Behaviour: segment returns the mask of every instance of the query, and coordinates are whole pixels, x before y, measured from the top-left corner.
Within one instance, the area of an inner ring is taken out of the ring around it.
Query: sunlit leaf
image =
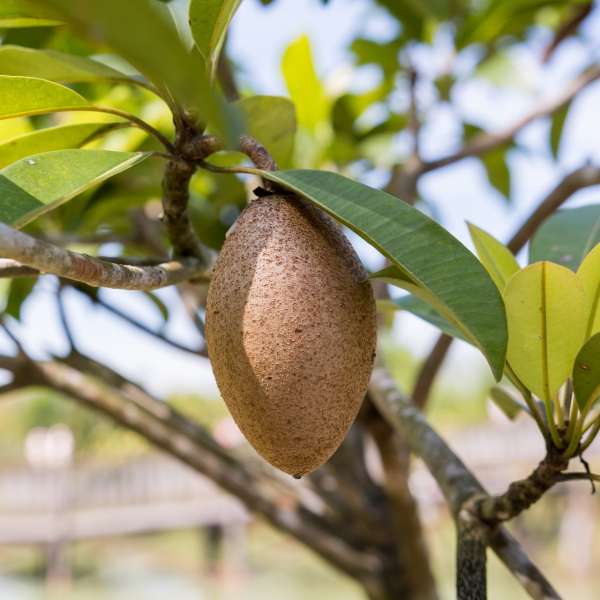
[[[294,145],[294,138],[296,131],[296,117],[294,105],[286,98],[274,96],[254,96],[240,100],[236,104],[244,118],[249,134],[254,137],[265,146],[280,167],[286,167],[291,161]]]
[[[477,252],[479,259],[490,275],[500,291],[503,290],[510,277],[520,269],[519,265],[510,250],[495,238],[483,230],[472,224],[468,224],[469,231]]]
[[[191,0],[189,10],[189,20],[196,46],[204,58],[208,66],[209,72],[214,72],[229,24],[242,0]]]
[[[577,274],[583,285],[585,296],[585,310],[584,314],[586,321],[586,339],[600,331],[600,244],[598,244],[586,257],[579,268]]]
[[[206,123],[210,120],[218,131],[230,141],[237,135],[230,125],[236,121],[228,115],[223,101],[217,96],[209,82],[202,56],[196,51],[190,52],[179,34],[168,6],[155,0],[103,0],[99,2],[75,0],[32,0],[36,5],[42,5],[82,34],[96,42],[108,45],[130,63],[150,81],[154,84],[166,101],[179,111],[183,111],[197,121]]]
[[[298,124],[312,130],[327,120],[330,108],[330,103],[314,67],[310,43],[308,37],[302,36],[288,46],[284,54],[282,62],[282,70],[290,96],[296,108]]]
[[[546,402],[552,401],[571,372],[576,355],[583,342],[585,325],[584,308],[585,304],[583,287],[578,277],[567,268],[548,262],[541,262],[529,266],[514,275],[507,284],[504,295],[508,319],[509,342],[508,347],[508,362],[521,381],[534,393]]]
[[[438,224],[416,209],[390,195],[331,172],[304,170],[263,172],[263,176],[308,199],[350,228],[392,261],[410,283],[408,289],[414,293],[415,286],[436,301],[454,320],[486,357],[495,375],[499,378],[503,372],[507,340],[505,313],[501,297],[494,283],[477,259],[457,240]]]
[[[31,155],[57,150],[80,147],[98,135],[108,132],[123,125],[122,123],[83,123],[42,129],[10,139],[0,145],[0,168]]]
[[[132,166],[147,158],[148,153],[128,153],[99,150],[59,150],[28,157],[0,170],[0,221],[16,227],[21,227],[43,214],[59,206],[87,189]]]
[[[529,258],[530,262],[546,260],[558,263],[568,267],[576,271],[586,255],[596,244],[600,243],[600,205],[589,205],[571,209],[560,210],[543,223],[533,238],[530,245]]]
[[[122,80],[127,79],[124,74],[98,62],[84,57],[48,50],[39,50],[15,46],[0,46],[0,75],[16,75],[46,79],[65,83],[78,82],[90,82],[104,79],[113,80]]]
[[[41,79],[26,77],[8,76],[0,75],[0,119],[9,118],[17,116],[39,114],[89,106],[88,101],[77,93],[68,88],[53,82]]]
[[[49,18],[43,7],[32,7],[26,0],[3,0],[0,3],[0,28],[19,28],[42,27],[52,26],[61,24],[57,20]]]

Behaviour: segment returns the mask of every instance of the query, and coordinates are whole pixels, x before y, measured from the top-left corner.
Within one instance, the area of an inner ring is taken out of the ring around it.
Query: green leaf
[[[501,377],[504,367],[507,339],[505,311],[498,290],[485,270],[477,260],[465,247],[438,224],[419,211],[391,195],[330,172],[305,170],[261,172],[262,176],[306,198],[349,227],[393,262],[410,281],[411,293],[417,287],[442,307],[453,319],[486,357],[496,377]]]
[[[468,342],[463,333],[455,326],[447,320],[429,304],[417,296],[409,295],[395,299],[391,302],[397,309],[409,312],[441,330],[444,333],[452,337]]]
[[[21,313],[23,305],[26,300],[38,281],[37,277],[19,277],[11,280],[6,299],[6,302],[3,311],[6,314],[11,316],[17,320],[21,320]]]
[[[308,37],[302,36],[288,46],[284,54],[282,62],[282,70],[289,94],[296,108],[298,123],[309,130],[313,130],[328,120],[330,103],[314,67],[310,43]]]
[[[558,110],[554,112],[551,118],[551,123],[549,141],[551,152],[555,160],[557,160],[559,152],[561,139],[568,113],[571,103],[569,102]]]
[[[196,121],[205,123],[210,120],[229,141],[238,134],[232,130],[230,117],[226,112],[225,104],[210,85],[202,56],[196,51],[189,51],[184,40],[180,37],[171,12],[166,4],[152,0],[103,0],[99,2],[75,0],[32,0],[36,6],[41,5],[69,24],[80,33],[98,43],[106,44],[123,57],[150,81],[154,84],[166,101],[180,112],[184,111]]]
[[[585,309],[584,314],[586,321],[586,339],[600,331],[600,244],[598,244],[586,257],[579,268],[577,274],[584,288],[585,300]]]
[[[521,269],[511,251],[495,238],[483,230],[472,224],[468,224],[469,231],[477,252],[479,259],[490,275],[497,287],[502,292],[511,276]]]
[[[151,301],[160,314],[163,320],[163,325],[169,318],[169,312],[168,308],[158,295],[153,292],[147,291],[143,291],[144,295]]]
[[[490,391],[490,398],[499,409],[511,420],[515,420],[520,412],[529,412],[529,410],[520,402],[505,388],[498,386],[494,386]]]
[[[7,45],[0,47],[0,75],[15,75],[39,78],[65,83],[80,82],[95,82],[103,79],[114,80],[126,80],[127,78],[124,74],[98,62],[85,57],[68,54],[50,50],[39,50],[17,46]]]
[[[545,221],[534,236],[530,245],[529,258],[530,262],[546,260],[561,264],[576,271],[586,255],[596,244],[600,243],[600,205],[596,204],[570,209],[561,210]]]
[[[123,123],[98,122],[94,123],[81,123],[38,130],[33,132],[10,139],[0,145],[0,168],[34,154],[70,148],[77,148],[85,144],[93,138],[123,125]]]
[[[23,0],[3,0],[0,4],[0,28],[18,28],[43,27],[59,25],[61,22],[49,18],[43,8],[35,9],[27,2]]]
[[[210,73],[214,73],[229,24],[242,0],[191,0],[189,10],[189,19],[192,32],[197,48],[204,58]]]
[[[600,333],[597,333],[588,340],[578,353],[574,364],[572,377],[575,396],[579,406],[582,411],[592,403],[596,401],[600,395]]]
[[[507,153],[508,149],[505,147],[500,147],[484,154],[481,158],[482,162],[487,174],[490,184],[502,194],[506,199],[510,199],[511,183],[510,171],[507,162]]]
[[[290,164],[294,147],[294,141],[296,130],[296,117],[294,105],[289,99],[275,96],[254,96],[240,100],[235,103],[243,116],[246,124],[248,133],[265,146],[280,167],[284,167]]]
[[[552,401],[571,372],[576,354],[583,343],[585,324],[584,308],[585,304],[583,287],[578,277],[567,268],[548,262],[541,262],[529,266],[514,275],[507,284],[504,295],[508,319],[509,342],[508,347],[508,362],[523,384],[545,402]]]
[[[53,82],[42,79],[0,75],[0,119],[26,115],[40,114],[89,106],[88,101],[77,93],[68,88]]]
[[[89,188],[138,163],[148,157],[148,153],[139,152],[135,153],[116,152],[103,150],[59,150],[29,157],[12,164],[0,171],[0,196],[2,200],[0,207],[0,221],[16,227],[21,227],[43,214],[50,211]]]

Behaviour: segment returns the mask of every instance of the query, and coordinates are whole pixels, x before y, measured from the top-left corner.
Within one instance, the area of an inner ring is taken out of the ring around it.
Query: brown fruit
[[[350,244],[331,219],[314,207],[297,198],[274,195],[254,200],[242,214],[225,242],[214,270],[207,301],[206,338],[209,354],[220,391],[237,424],[255,449],[272,465],[294,476],[306,474],[324,463],[339,446],[357,414],[364,396],[372,368],[376,339],[375,306],[371,287],[364,270]]]

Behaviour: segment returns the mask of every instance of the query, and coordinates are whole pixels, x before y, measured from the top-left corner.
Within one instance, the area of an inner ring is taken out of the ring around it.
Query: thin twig
[[[56,110],[44,110],[44,114],[63,112],[98,112],[113,115],[125,119],[154,137],[164,146],[169,153],[174,152],[174,147],[170,140],[160,132],[144,120],[130,113],[115,108],[92,105],[86,105],[79,107],[73,107]]]
[[[155,266],[142,267],[117,264],[67,250],[33,237],[0,223],[0,255],[17,261],[25,266],[34,268],[43,273],[48,273],[93,286],[137,290],[151,290],[185,281],[205,277],[204,265],[194,258],[175,260]]]
[[[197,356],[206,357],[208,356],[206,348],[201,348],[195,349],[170,338],[161,333],[156,331],[112,305],[97,297],[94,302],[109,312],[130,324],[141,331],[178,350]]]
[[[511,141],[517,133],[536,119],[548,116],[565,105],[583,89],[588,85],[600,78],[600,64],[587,70],[569,84],[563,86],[562,92],[552,99],[544,102],[538,102],[535,109],[517,120],[506,129],[493,133],[484,133],[477,136],[469,143],[457,151],[444,157],[429,161],[424,161],[420,169],[419,174],[427,173],[454,163],[468,157],[481,155]]]
[[[592,1],[578,5],[574,8],[573,12],[565,22],[560,25],[550,43],[545,49],[542,56],[542,63],[547,63],[553,55],[555,51],[566,39],[575,34],[581,24],[591,12],[593,5]]]

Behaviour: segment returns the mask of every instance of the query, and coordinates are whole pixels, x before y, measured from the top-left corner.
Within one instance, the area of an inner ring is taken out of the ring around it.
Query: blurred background
[[[583,70],[600,59],[600,10],[591,6],[569,36],[543,60],[562,23],[587,2],[493,2],[421,3],[366,0],[278,0],[271,2],[244,0],[233,22],[225,49],[241,94],[289,95],[296,104],[299,126],[291,166],[337,169],[376,187],[386,187],[393,167],[408,159],[412,141],[407,129],[410,100],[409,70],[419,73],[414,92],[421,117],[420,150],[424,158],[435,158],[459,147],[474,131],[502,129],[558,93]],[[363,599],[363,591],[302,546],[270,528],[208,480],[158,452],[140,438],[52,392],[31,388],[5,395],[0,403],[0,597],[14,600],[41,598],[113,599],[128,598],[224,599]],[[203,343],[172,288],[149,294],[106,290],[94,295],[49,278],[0,281],[0,301],[29,353],[40,358],[69,351],[57,295],[77,347],[168,401],[185,414],[208,427],[222,446],[244,454],[250,452],[221,402],[207,360],[193,351]],[[555,116],[534,121],[488,160],[468,159],[423,177],[412,201],[469,246],[465,222],[472,222],[504,240],[565,174],[587,162],[600,162],[600,82],[592,83]],[[527,475],[544,450],[532,424],[519,418],[512,423],[487,400],[491,377],[478,353],[456,342],[437,382],[427,411],[432,422],[491,491],[502,491],[511,480]],[[600,583],[599,502],[585,482],[560,486],[510,527],[567,599],[596,599]],[[62,212],[45,222],[45,232],[117,232],[128,226],[111,213],[117,205],[153,213],[159,194],[158,174],[145,162],[96,193],[94,204],[82,199],[78,214]],[[437,487],[419,461],[414,461],[410,485],[419,505],[442,596],[449,599],[454,595],[454,528]],[[193,205],[203,240],[217,249],[247,196],[243,181],[201,173],[195,182]],[[382,339],[385,360],[403,388],[410,389],[419,365],[437,337],[436,329],[405,312],[389,313]],[[96,85],[92,92],[104,102],[141,114],[166,131],[169,126],[164,107],[145,94],[125,87]],[[91,54],[98,51],[61,29],[2,29],[2,42]],[[525,594],[493,556],[490,560],[490,598],[524,598]],[[39,118],[0,121],[0,142],[47,124],[76,122],[77,116],[62,116],[49,122]],[[76,241],[81,250],[91,245],[105,255],[119,255],[123,247],[106,236],[106,241]],[[369,269],[379,268],[383,259],[358,239],[352,239]],[[114,132],[114,147],[133,149],[147,142],[130,133]],[[575,193],[568,206],[598,202],[600,190],[592,188]],[[0,350],[11,353],[14,343],[0,331]],[[439,4],[457,4],[465,14],[445,14]],[[600,462],[597,444],[586,457],[594,467]],[[185,11],[186,1],[172,0],[173,11]],[[380,466],[373,452],[370,468],[376,473]]]

